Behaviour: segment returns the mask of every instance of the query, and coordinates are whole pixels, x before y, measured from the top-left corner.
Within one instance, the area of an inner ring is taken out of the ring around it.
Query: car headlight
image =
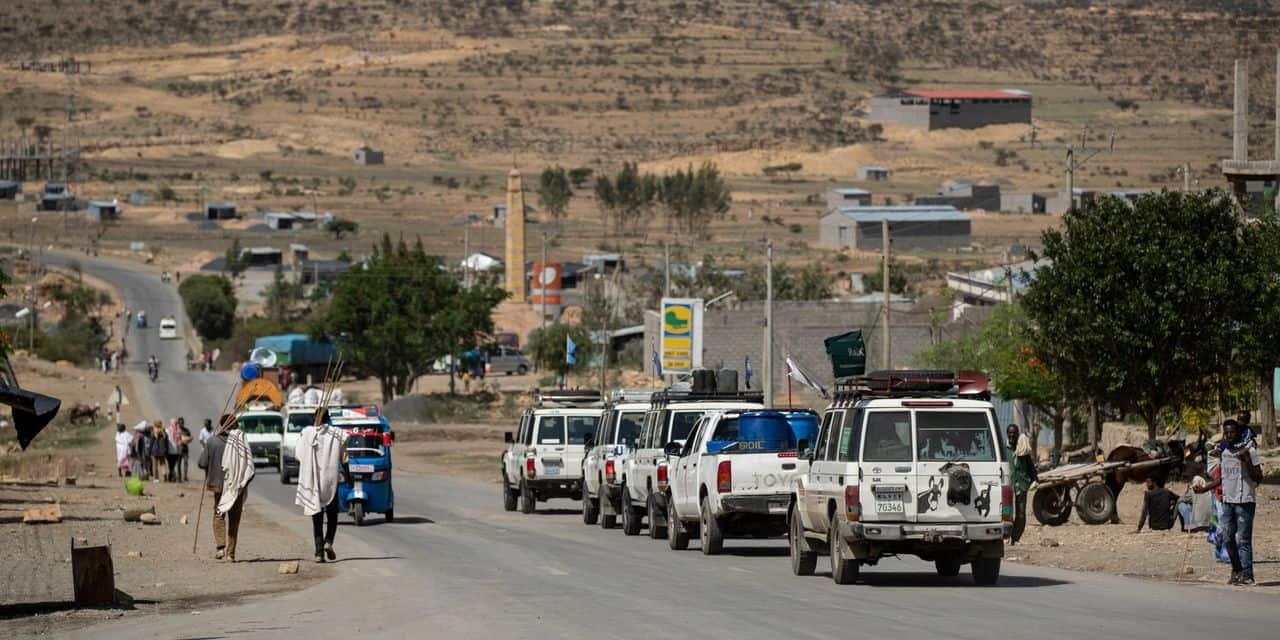
[[[374,482],[382,481],[387,479],[389,475],[389,471],[385,470],[374,471],[371,476],[370,480]]]

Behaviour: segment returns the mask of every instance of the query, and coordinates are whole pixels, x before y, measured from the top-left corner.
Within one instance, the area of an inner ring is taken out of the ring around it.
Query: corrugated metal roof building
[[[970,244],[971,219],[952,206],[860,206],[835,209],[821,219],[819,226],[819,245],[828,248],[851,248],[864,251],[881,251],[881,222],[888,219],[892,246],[896,250],[929,250],[962,247]]]
[[[877,122],[890,122],[905,126],[932,130],[946,128],[978,128],[994,124],[1031,123],[1032,95],[1020,90],[906,90],[871,97],[871,119]]]

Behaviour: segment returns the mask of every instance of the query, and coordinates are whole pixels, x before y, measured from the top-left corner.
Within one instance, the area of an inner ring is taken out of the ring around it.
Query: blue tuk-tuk
[[[376,406],[361,405],[334,408],[329,411],[329,423],[348,432],[346,447],[348,460],[340,476],[337,494],[340,510],[350,513],[358,527],[363,525],[366,513],[382,513],[387,522],[394,522],[394,493],[392,483],[392,468],[391,447],[394,437],[389,423]]]

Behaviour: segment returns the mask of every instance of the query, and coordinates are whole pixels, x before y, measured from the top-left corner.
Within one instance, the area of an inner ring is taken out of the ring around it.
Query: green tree
[[[355,366],[378,378],[383,403],[408,392],[415,380],[426,372],[433,361],[492,331],[491,310],[505,297],[505,293],[488,282],[466,289],[439,268],[437,259],[426,254],[420,241],[411,246],[401,240],[394,242],[385,234],[364,268],[348,270],[337,279],[324,319],[316,332],[342,338],[344,357]]]
[[[957,371],[966,370],[981,370],[989,375],[993,391],[1006,400],[1023,400],[1048,417],[1053,430],[1055,450],[1062,451],[1064,424],[1080,404],[1070,400],[1064,384],[1035,354],[1031,347],[1034,331],[1021,305],[1016,303],[997,306],[991,317],[976,331],[952,340],[937,343],[917,353],[915,358],[927,366]]]
[[[1238,272],[1242,277],[1236,281],[1247,304],[1239,319],[1240,338],[1237,344],[1235,363],[1238,370],[1250,377],[1257,390],[1258,421],[1262,426],[1263,439],[1269,446],[1278,442],[1275,424],[1274,393],[1274,369],[1280,362],[1280,321],[1280,223],[1273,216],[1244,226],[1243,235],[1244,250],[1240,255]]]
[[[198,274],[184,278],[179,287],[179,294],[183,301],[185,311],[193,326],[202,337],[211,340],[221,340],[231,336],[234,325],[237,302],[231,281],[222,276]]]
[[[335,240],[341,240],[345,234],[349,234],[353,235],[359,233],[359,224],[355,221],[343,218],[335,218],[326,224],[326,230],[334,235]]]
[[[1241,227],[1229,198],[1219,190],[1205,194],[1162,193],[1143,196],[1133,203],[1117,198],[1102,198],[1085,213],[1068,213],[1063,228],[1043,232],[1043,257],[1050,261],[1039,268],[1022,301],[1034,327],[1032,351],[1057,375],[1068,391],[1142,417],[1151,438],[1156,436],[1163,411],[1184,399],[1221,386],[1220,372],[1231,366],[1232,345],[1240,341],[1238,322],[1245,307],[1239,258],[1247,253]]]
[[[248,265],[247,260],[244,255],[244,251],[238,238],[233,240],[232,246],[226,252],[224,256],[225,260],[225,265],[224,270],[234,279],[239,277],[244,272]]]
[[[556,373],[562,381],[569,373],[586,369],[589,360],[595,352],[596,347],[592,343],[589,330],[581,325],[571,325],[558,323],[549,326],[544,330],[540,329],[533,332],[529,337],[528,350],[531,357],[541,368]],[[571,338],[575,344],[576,364],[568,364],[566,356],[567,338]]]
[[[660,182],[660,192],[658,196],[666,211],[669,229],[673,222],[679,223],[683,230],[693,234],[704,235],[711,222],[715,219],[723,218],[728,211],[732,200],[730,189],[723,180],[717,166],[711,162],[705,162],[695,170],[691,164],[687,170],[681,170],[663,177]]]
[[[273,274],[273,282],[264,289],[263,294],[266,310],[269,316],[276,319],[284,319],[296,315],[293,306],[304,298],[303,286],[300,282],[291,281],[285,277],[282,266],[278,265]]]
[[[580,167],[569,170],[568,174],[573,187],[577,189],[582,189],[586,187],[587,182],[593,173],[592,168],[583,167]]]
[[[566,172],[561,166],[547,167],[540,175],[538,191],[538,198],[540,207],[547,211],[554,220],[560,220],[564,216],[573,193],[570,187],[570,180]]]
[[[641,174],[636,163],[625,163],[617,175],[611,179],[607,176],[597,177],[595,195],[606,216],[606,223],[612,218],[616,231],[620,233],[636,228],[644,213],[649,210],[657,199],[660,191],[659,180],[650,174]]]
[[[909,286],[909,279],[904,265],[891,257],[889,264],[889,280],[890,292],[896,294],[905,294]],[[883,292],[884,271],[883,262],[880,262],[875,272],[864,277],[864,284],[868,292]]]

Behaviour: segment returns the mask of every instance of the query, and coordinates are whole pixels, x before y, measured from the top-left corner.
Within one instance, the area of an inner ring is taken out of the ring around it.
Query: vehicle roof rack
[[[678,403],[704,401],[718,401],[727,402],[734,401],[763,403],[763,393],[759,391],[744,391],[722,392],[709,391],[705,392],[663,390],[653,393],[652,400],[652,405],[663,405],[673,403]]]
[[[649,403],[656,390],[649,388],[642,389],[638,388],[620,388],[610,392],[609,401],[614,404],[623,403]]]
[[[987,375],[978,371],[914,370],[884,370],[839,380],[835,384],[835,398],[839,400],[870,398],[943,397],[959,398],[963,397],[984,400],[991,399]]]
[[[537,403],[539,408],[590,408],[602,406],[602,399],[598,390],[590,389],[577,389],[569,390],[561,389],[555,390],[540,391],[537,396]]]

